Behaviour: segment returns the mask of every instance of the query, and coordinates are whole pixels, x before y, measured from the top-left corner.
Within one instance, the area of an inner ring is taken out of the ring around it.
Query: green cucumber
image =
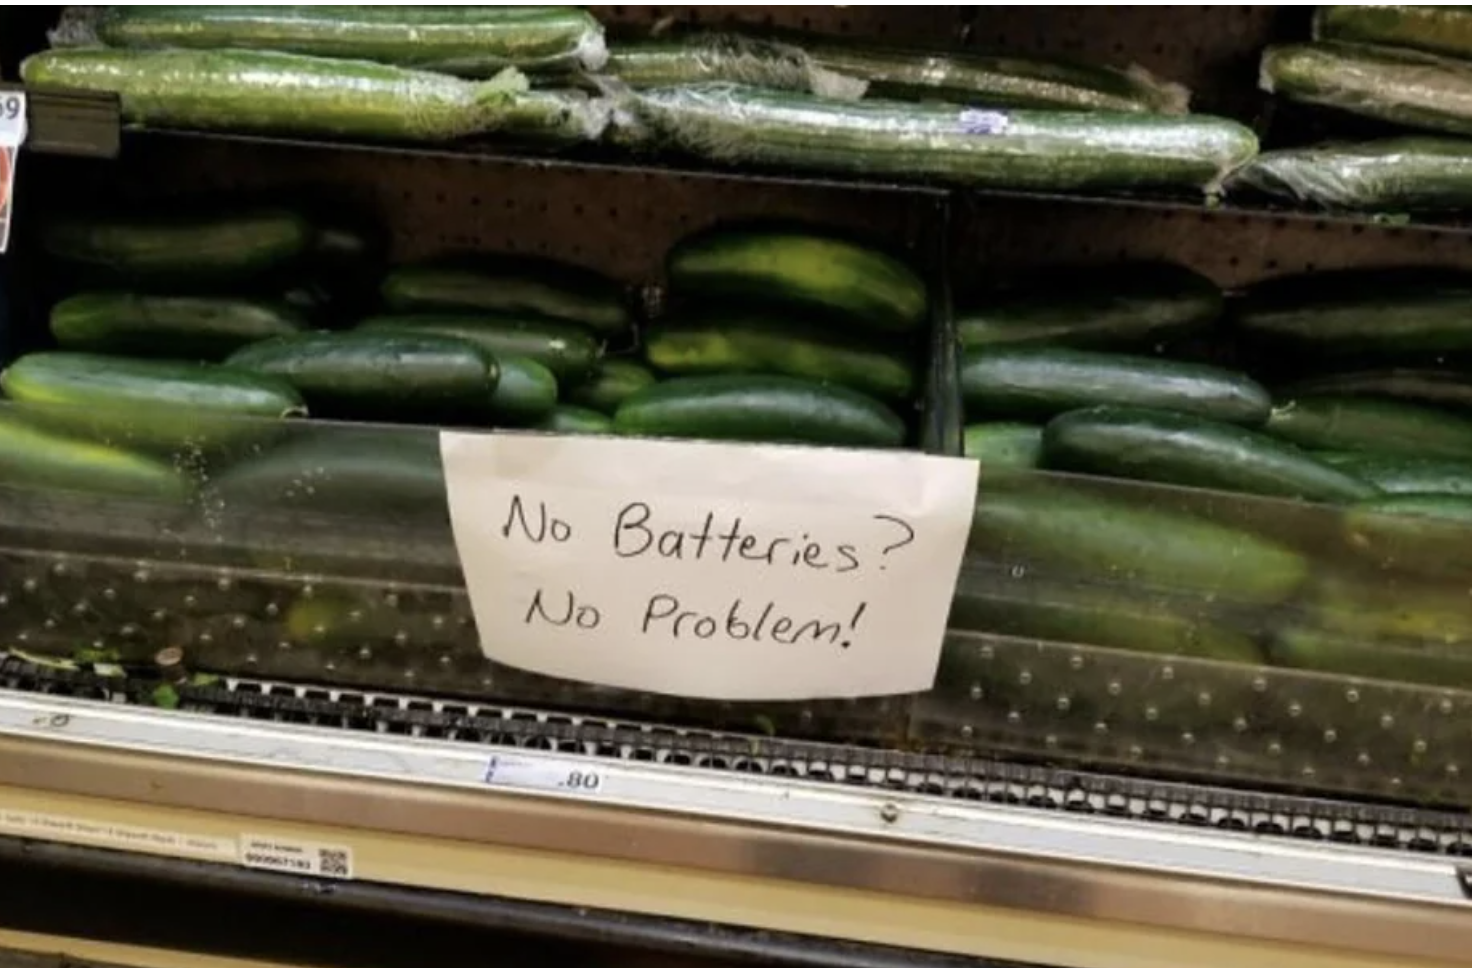
[[[851,99],[864,95],[866,82],[819,66],[802,47],[775,40],[729,33],[700,33],[674,38],[615,43],[611,48],[606,72],[630,88],[639,89],[705,82],[731,82],[771,89],[808,92],[824,97]]]
[[[433,313],[482,314],[542,317],[579,323],[604,336],[619,336],[627,331],[633,320],[621,289],[614,281],[588,270],[545,259],[497,257],[472,265],[445,264],[401,267],[390,272],[382,282],[381,295],[390,312],[405,314]]]
[[[739,309],[708,309],[652,325],[644,336],[645,357],[654,368],[673,375],[696,375],[720,373],[765,373],[791,376],[839,384],[886,400],[907,400],[916,388],[915,362],[904,347],[886,345],[886,341],[873,339],[860,342],[833,328],[782,315]]]
[[[531,358],[514,356],[499,356],[498,360],[500,371],[499,381],[490,399],[490,411],[494,422],[503,426],[522,426],[534,424],[552,414],[558,403],[559,387],[556,377],[548,368]]]
[[[263,50],[383,63],[469,77],[488,77],[509,66],[530,70],[599,70],[607,59],[602,26],[591,14],[577,7],[459,6],[159,6],[107,6],[93,25],[99,41],[109,47]]]
[[[679,241],[667,256],[666,270],[671,289],[678,295],[706,300],[777,303],[830,315],[879,333],[901,334],[915,331],[925,324],[929,294],[925,282],[905,263],[878,250],[835,237],[804,232],[742,227],[717,227]]]
[[[42,225],[40,239],[44,254],[104,279],[147,284],[201,283],[214,284],[248,281],[296,263],[308,253],[315,239],[314,227],[300,215],[284,209],[260,209],[248,211],[145,217],[72,215],[53,218]]]
[[[1364,500],[1379,493],[1373,486],[1315,459],[1312,455],[1260,432],[1188,415],[1137,408],[1103,406],[1067,413],[1049,422],[1042,435],[1043,464],[1051,469],[1266,496],[1329,502]]]
[[[1028,469],[1037,467],[1041,459],[1043,427],[1037,425],[1009,422],[995,422],[969,425],[964,428],[962,453],[966,457],[980,461],[986,467]]]
[[[1201,115],[1175,116],[1105,112],[998,110],[929,103],[911,104],[883,101],[848,102],[733,85],[705,84],[654,89],[631,94],[632,110],[656,143],[719,162],[959,184],[982,188],[1046,191],[1133,191],[1191,189],[1214,194],[1225,176],[1257,154],[1257,136],[1236,122]]]
[[[394,142],[445,142],[518,124],[533,107],[525,96],[527,80],[512,69],[486,82],[470,82],[446,75],[357,60],[340,60],[266,51],[216,50],[69,48],[34,53],[22,63],[21,74],[29,88],[45,91],[78,91],[118,95],[124,122],[152,127],[247,133],[341,137]]]
[[[1266,432],[1304,447],[1317,450],[1359,451],[1414,457],[1472,458],[1472,421],[1434,409],[1388,400],[1346,396],[1320,396],[1289,400],[1275,407],[1266,425]]]
[[[1294,625],[1279,631],[1268,644],[1267,655],[1272,665],[1382,682],[1407,683],[1454,689],[1472,687],[1472,665],[1467,648],[1462,644],[1447,646],[1425,643],[1391,643],[1369,640],[1357,634],[1345,634],[1302,625]]]
[[[1275,392],[1283,398],[1318,396],[1359,396],[1389,399],[1468,412],[1472,412],[1472,375],[1458,371],[1390,368],[1334,373],[1308,378],[1280,388]]]
[[[56,304],[50,312],[50,332],[62,348],[91,352],[215,361],[254,341],[301,331],[307,325],[302,315],[282,303],[240,298],[150,295],[122,292],[88,292],[69,297]]]
[[[178,503],[188,498],[192,491],[192,481],[173,464],[97,443],[52,434],[36,426],[20,408],[4,407],[0,412],[0,487],[101,493],[113,496],[152,499],[167,503]]]
[[[28,353],[0,373],[0,390],[40,424],[98,437],[108,444],[184,453],[194,448],[271,435],[276,419],[307,414],[302,398],[288,383],[271,376],[240,372],[212,364],[133,359],[59,351]]]
[[[1321,576],[1295,613],[1301,622],[1309,627],[1358,638],[1367,645],[1396,641],[1472,647],[1472,611],[1465,582],[1451,587],[1435,585],[1422,576],[1395,576],[1390,579],[1377,574],[1366,577]],[[1464,553],[1462,572],[1466,573]]]
[[[1187,514],[1141,507],[1028,473],[1011,480],[984,475],[975,507],[968,545],[971,558],[1026,571],[1040,571],[1055,579],[1117,587],[1167,591],[1184,596],[1203,595],[1218,603],[1260,605],[1282,602],[1293,596],[1309,573],[1308,563],[1299,555],[1267,539]]]
[[[1066,411],[1104,404],[1144,407],[1196,415],[1219,421],[1255,425],[1264,422],[1273,408],[1268,392],[1248,377],[1218,367],[1153,358],[1049,347],[987,347],[964,352],[959,382],[968,417],[990,416],[1047,419]]]
[[[1293,202],[1333,210],[1386,213],[1458,210],[1472,206],[1472,148],[1464,139],[1423,136],[1411,136],[1358,143],[1332,143],[1264,152],[1233,175],[1225,185],[1227,195],[1253,192]]]
[[[277,338],[248,346],[232,355],[225,364],[232,369],[268,375],[286,381],[298,390],[318,415],[355,419],[378,419],[390,422],[436,421],[474,423],[487,416],[500,373],[497,360],[472,343],[451,337],[423,334],[348,332],[340,333],[310,333]]]
[[[1350,42],[1426,51],[1464,59],[1472,58],[1472,9],[1455,6],[1424,6],[1360,5],[1356,6],[1320,6],[1315,8],[1312,33],[1315,40]]]
[[[884,404],[846,388],[781,376],[720,375],[677,378],[652,385],[624,401],[613,419],[617,432],[627,435],[882,448],[901,447],[906,437],[905,423]]]
[[[415,314],[371,317],[360,322],[354,329],[366,333],[391,334],[395,333],[435,335],[457,338],[471,342],[497,358],[517,356],[534,360],[553,372],[559,382],[573,384],[584,381],[597,365],[602,351],[598,342],[586,329],[576,324],[548,319],[514,316]]]
[[[1356,505],[1355,512],[1368,514],[1402,516],[1439,521],[1450,521],[1472,527],[1472,494],[1450,494],[1429,493],[1425,494],[1408,494],[1385,496]]]
[[[562,434],[614,434],[613,422],[607,415],[581,407],[562,405],[555,408],[541,421],[535,425],[535,429]]]
[[[1345,513],[1345,532],[1349,545],[1381,569],[1410,569],[1432,575],[1442,581],[1472,579],[1472,500],[1472,490],[1458,494],[1427,493],[1390,495],[1358,504]]]
[[[1418,51],[1331,42],[1269,46],[1260,64],[1260,85],[1263,90],[1300,102],[1327,107],[1407,127],[1458,134],[1472,134],[1472,65]]]
[[[1221,290],[1210,280],[1181,266],[1145,263],[1062,271],[1055,270],[986,295],[984,304],[957,314],[956,326],[962,347],[1045,343],[1080,348],[1107,348],[1144,344],[1191,333],[1211,325],[1222,315],[1224,302]]]
[[[598,363],[591,378],[572,387],[566,395],[570,403],[606,414],[611,416],[626,398],[656,382],[656,376],[640,363],[630,360],[614,358],[604,358]]]
[[[1472,275],[1442,270],[1398,270],[1340,271],[1277,278],[1250,288],[1231,315],[1236,329],[1250,340],[1270,347],[1296,350],[1316,358],[1366,356],[1382,367],[1386,361],[1472,351],[1472,328],[1466,323],[1472,316]]]
[[[1472,496],[1472,460],[1399,456],[1368,452],[1326,452],[1316,454],[1318,459],[1371,484],[1387,495],[1444,494]]]

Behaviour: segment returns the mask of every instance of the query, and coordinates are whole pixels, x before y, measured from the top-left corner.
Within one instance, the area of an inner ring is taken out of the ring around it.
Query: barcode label
[[[347,880],[353,878],[353,858],[351,848],[345,846],[295,842],[257,835],[243,835],[240,839],[240,862],[245,867],[308,876]]]

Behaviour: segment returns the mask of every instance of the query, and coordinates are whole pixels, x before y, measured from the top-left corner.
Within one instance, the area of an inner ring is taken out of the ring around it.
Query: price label
[[[8,249],[12,217],[15,177],[20,145],[24,143],[27,133],[27,97],[24,91],[7,91],[0,94],[0,254]]]
[[[557,792],[587,795],[594,795],[604,792],[605,775],[594,765],[570,765],[522,756],[498,754],[490,758],[484,776],[485,783],[494,786],[542,792]]]

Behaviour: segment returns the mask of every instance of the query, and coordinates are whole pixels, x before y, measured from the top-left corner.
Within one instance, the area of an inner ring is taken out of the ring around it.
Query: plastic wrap
[[[802,48],[791,44],[732,34],[698,34],[677,39],[615,44],[611,50],[606,72],[633,89],[706,82],[725,82],[775,89],[805,92],[848,101],[864,96],[867,82],[818,65]]]
[[[1253,191],[1299,203],[1334,209],[1384,213],[1463,209],[1472,205],[1472,142],[1448,138],[1408,137],[1354,144],[1326,144],[1303,148],[1264,152],[1234,175],[1226,187],[1227,194]]]
[[[51,40],[60,46],[99,43],[112,47],[262,50],[379,62],[476,78],[489,78],[508,66],[532,72],[600,69],[608,59],[603,28],[590,14],[578,7],[458,6],[125,6],[68,8]]]
[[[370,140],[436,142],[507,131],[520,138],[543,134],[555,141],[597,138],[607,122],[607,105],[575,95],[555,96],[529,91],[525,76],[510,68],[488,82],[469,82],[445,75],[361,61],[347,61],[272,52],[72,48],[38,53],[22,63],[24,82],[35,88],[117,93],[125,123],[194,130],[352,137]]]
[[[1339,41],[1412,49],[1455,57],[1472,58],[1472,8],[1453,6],[1344,5],[1340,6],[1321,6],[1316,9],[1313,26],[1314,40]]]
[[[1328,107],[1413,128],[1472,135],[1472,65],[1420,52],[1335,43],[1269,46],[1262,59],[1259,82],[1263,90],[1296,101]]]
[[[870,97],[910,100],[936,100],[974,106],[1183,114],[1189,109],[1190,91],[1184,86],[1158,78],[1139,66],[1119,68],[1052,59],[969,53],[938,53],[891,48],[844,45],[818,41],[806,46],[812,58],[824,68],[868,81]]]
[[[869,101],[846,103],[734,85],[691,85],[635,93],[632,108],[658,143],[716,161],[940,182],[981,187],[1058,191],[1082,190],[1111,191],[1190,189],[1213,192],[1227,174],[1257,154],[1256,136],[1241,125],[1219,118],[1090,112],[993,111],[934,104]]]

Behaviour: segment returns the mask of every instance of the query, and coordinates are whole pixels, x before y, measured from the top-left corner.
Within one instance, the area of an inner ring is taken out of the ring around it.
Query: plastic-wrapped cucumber
[[[564,139],[570,127],[596,139],[607,119],[606,109],[591,107],[576,117],[568,117],[569,105],[560,100],[551,113],[544,97],[528,97],[526,77],[510,68],[491,81],[471,82],[438,74],[361,61],[336,60],[275,52],[81,48],[52,50],[31,56],[21,66],[22,77],[31,88],[117,93],[125,122],[169,128],[337,136],[375,140],[437,142],[504,130],[520,136],[550,123],[553,137]]]
[[[1314,18],[1313,35],[1316,40],[1353,42],[1412,49],[1464,58],[1472,57],[1472,8],[1456,6],[1341,5],[1317,7]]]
[[[1104,112],[999,111],[885,101],[842,102],[735,85],[712,84],[653,89],[634,95],[634,110],[658,143],[717,161],[947,182],[971,186],[1049,191],[1185,189],[1215,191],[1224,177],[1256,154],[1258,141],[1251,131],[1227,119]]]
[[[1459,134],[1472,134],[1472,65],[1415,51],[1326,42],[1268,47],[1261,62],[1260,87],[1294,101],[1329,107],[1403,126]]]
[[[1472,142],[1457,139],[1415,136],[1354,144],[1331,144],[1264,152],[1234,175],[1225,188],[1229,194],[1244,190],[1331,209],[1383,212],[1459,209],[1472,206]]]
[[[657,40],[614,44],[605,71],[634,89],[707,82],[728,82],[775,89],[806,92],[826,97],[851,100],[864,96],[867,82],[819,66],[801,46],[735,34],[697,34],[673,40]]]
[[[577,7],[495,6],[124,6],[70,8],[54,39],[58,43],[84,43],[92,39],[110,47],[265,50],[337,58],[366,60],[470,77],[488,77],[511,65],[524,70],[597,69],[608,59],[602,26],[591,14]]]
[[[830,71],[868,81],[868,96],[904,100],[932,100],[1000,107],[1184,114],[1189,107],[1190,91],[1183,86],[1157,78],[1141,67],[1118,68],[1053,59],[974,53],[940,53],[892,48],[856,46],[821,42],[805,45],[813,60]]]

